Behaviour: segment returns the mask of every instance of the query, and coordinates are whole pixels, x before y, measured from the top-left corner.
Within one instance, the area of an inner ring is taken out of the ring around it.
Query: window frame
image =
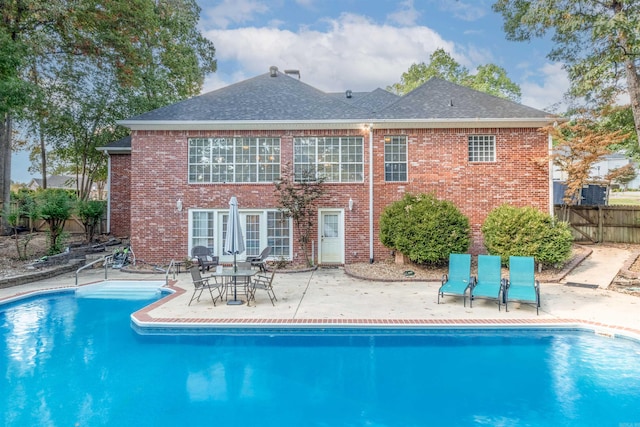
[[[246,222],[248,217],[252,220],[252,224],[255,228],[251,231],[253,240],[259,243],[252,245],[253,252],[247,247],[242,256],[257,256],[265,246],[272,246],[271,257],[282,258],[286,260],[291,260],[293,256],[293,221],[277,209],[241,209],[240,213],[245,241],[247,237]],[[189,255],[193,246],[204,245],[211,249],[215,255],[219,257],[221,262],[229,262],[233,260],[233,256],[223,254],[225,234],[225,222],[228,218],[229,209],[209,209],[199,208],[189,210],[188,221],[188,243]],[[208,234],[204,236],[199,233],[195,233],[196,216],[206,216],[206,230]],[[285,221],[285,223],[278,226],[279,221]],[[202,244],[204,240],[207,244]]]
[[[388,135],[384,137],[384,178],[385,182],[408,182],[408,139],[406,135]],[[404,148],[404,152],[399,151],[397,152],[387,152],[387,147]],[[389,161],[388,157],[393,155],[404,156],[404,161],[397,159]],[[397,166],[400,170],[402,165],[404,165],[404,171],[388,171],[388,167]],[[398,175],[397,179],[390,179],[388,178]],[[403,145],[397,144],[403,139]],[[402,178],[401,174],[404,174],[404,179],[399,179]]]
[[[364,144],[364,136],[311,136],[309,137],[293,137],[293,169],[295,182],[301,182],[305,179],[317,179],[324,176],[324,183],[364,183],[364,167],[365,163]]]
[[[475,134],[467,136],[467,146],[468,154],[467,158],[470,163],[495,163],[497,158],[496,147],[496,136],[491,134]]]
[[[254,184],[271,183],[280,178],[281,170],[281,137],[247,137],[208,137],[188,138],[187,180],[189,184],[253,183]]]

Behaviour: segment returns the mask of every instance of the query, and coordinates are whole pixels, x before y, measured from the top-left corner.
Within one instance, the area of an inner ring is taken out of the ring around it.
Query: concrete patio
[[[503,326],[576,326],[590,328],[605,334],[623,333],[640,338],[640,298],[605,289],[629,257],[630,250],[594,247],[594,252],[560,283],[541,283],[541,314],[529,305],[511,304],[509,312],[499,311],[495,302],[480,300],[464,307],[461,298],[446,296],[441,304],[437,304],[438,282],[381,282],[356,279],[347,275],[342,268],[321,268],[315,271],[277,274],[274,280],[274,287],[278,300],[273,307],[266,294],[258,291],[255,304],[228,305],[222,300],[214,307],[208,295],[187,306],[193,290],[190,274],[184,273],[170,277],[172,294],[136,313],[133,318],[140,326],[157,327],[174,327],[287,326],[301,325],[310,327],[335,325],[376,326],[424,326],[451,325],[474,326],[482,325]],[[76,274],[69,273],[47,280],[0,290],[0,303],[37,290],[74,287]],[[108,279],[145,280],[164,280],[166,275],[138,275],[109,269]],[[80,274],[80,283],[85,284],[104,280],[104,269],[84,270]],[[597,284],[598,288],[567,286],[565,282]]]

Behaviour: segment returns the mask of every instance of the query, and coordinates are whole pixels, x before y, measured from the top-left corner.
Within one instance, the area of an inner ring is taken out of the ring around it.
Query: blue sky
[[[502,27],[502,17],[491,10],[493,0],[197,0],[202,9],[200,29],[215,45],[219,71],[206,78],[203,93],[267,72],[270,66],[275,65],[281,70],[296,69],[300,71],[302,81],[324,91],[341,92],[350,89],[354,91],[369,91],[379,87],[384,88],[399,81],[401,76],[413,63],[426,62],[434,49],[443,48],[459,62],[473,72],[478,65],[493,63],[504,68],[510,78],[522,88],[522,104],[546,110],[561,102],[569,84],[561,63],[551,63],[546,57],[551,47],[548,40],[535,40],[530,43],[506,41]],[[27,183],[32,177],[27,171],[29,163],[25,152],[13,155],[12,180]]]

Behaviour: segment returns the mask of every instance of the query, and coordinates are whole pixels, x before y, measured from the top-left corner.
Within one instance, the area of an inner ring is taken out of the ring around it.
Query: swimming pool
[[[4,425],[94,426],[98,425],[187,426],[413,426],[436,425],[619,426],[640,424],[640,343],[628,340],[604,338],[588,332],[553,330],[334,330],[295,332],[273,330],[243,334],[241,330],[217,335],[138,335],[131,327],[129,314],[154,300],[79,298],[70,293],[46,295],[0,306],[0,391],[0,419]]]

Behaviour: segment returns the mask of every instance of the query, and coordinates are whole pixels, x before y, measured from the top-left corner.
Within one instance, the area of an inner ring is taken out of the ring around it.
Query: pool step
[[[108,281],[80,287],[76,290],[76,296],[83,298],[129,299],[148,299],[159,295],[161,292],[160,288],[164,285],[164,282],[158,281]]]

